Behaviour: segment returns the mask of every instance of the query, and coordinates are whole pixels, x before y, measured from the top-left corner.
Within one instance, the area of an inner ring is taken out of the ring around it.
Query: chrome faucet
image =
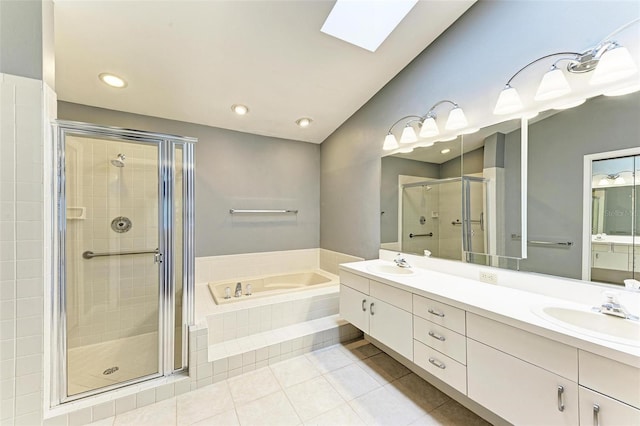
[[[411,268],[411,264],[410,266],[407,261],[402,257],[400,253],[399,252],[397,256],[395,260],[393,261],[397,264],[396,265],[402,268]]]
[[[239,281],[236,285],[235,290],[235,297],[238,298],[242,296],[242,286],[240,282]]]
[[[599,307],[595,307],[594,310],[604,314],[632,320],[637,321],[639,320],[638,316],[633,315],[629,313],[625,307],[620,304],[614,292],[606,291],[605,290],[604,295],[606,299]]]

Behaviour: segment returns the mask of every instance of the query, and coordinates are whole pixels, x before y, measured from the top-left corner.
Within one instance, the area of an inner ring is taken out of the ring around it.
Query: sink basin
[[[412,268],[403,268],[398,266],[394,264],[372,264],[367,266],[367,268],[370,272],[384,274],[388,275],[405,276],[415,275],[416,271]]]
[[[585,309],[581,309],[553,306],[548,306],[533,311],[540,317],[561,327],[570,329],[576,332],[609,341],[633,346],[640,347],[640,322],[611,316]]]

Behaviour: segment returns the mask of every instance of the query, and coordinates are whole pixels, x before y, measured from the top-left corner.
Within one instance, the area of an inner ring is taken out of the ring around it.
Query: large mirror
[[[630,279],[640,279],[640,255],[638,187],[640,180],[639,164],[640,146],[640,93],[636,93],[615,97],[600,96],[589,99],[584,104],[568,110],[546,112],[529,123],[528,218],[529,247],[527,259],[519,263],[522,270],[619,285]]]
[[[505,264],[498,259],[519,259],[522,255],[520,237],[522,233],[520,162],[521,144],[520,120],[512,120],[482,129],[476,133],[464,135],[450,142],[439,142],[432,146],[417,148],[409,153],[397,153],[382,158],[381,195],[381,248],[446,259],[494,265]]]

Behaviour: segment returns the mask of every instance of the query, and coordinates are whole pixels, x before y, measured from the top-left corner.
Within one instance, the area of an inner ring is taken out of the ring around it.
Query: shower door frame
[[[51,344],[50,349],[51,373],[50,402],[54,406],[93,396],[152,379],[165,377],[184,370],[188,367],[188,326],[193,323],[194,312],[194,216],[194,148],[195,138],[69,121],[58,120],[51,124],[55,142],[53,192],[53,232],[55,252],[52,261],[52,274],[55,279],[52,291],[50,327]],[[156,144],[158,148],[158,247],[160,255],[158,285],[158,372],[70,396],[67,395],[66,276],[65,260],[66,246],[65,138],[67,134],[115,141],[149,144]],[[173,234],[174,220],[175,150],[182,147],[182,217],[182,324],[181,367],[176,368],[174,351],[175,339],[175,306],[174,253],[175,243]]]

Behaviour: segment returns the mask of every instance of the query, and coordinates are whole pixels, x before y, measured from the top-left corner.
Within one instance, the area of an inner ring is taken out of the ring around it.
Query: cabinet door
[[[406,311],[372,297],[369,306],[370,316],[369,321],[369,334],[373,337],[408,359],[413,361],[413,327],[412,314]]]
[[[365,333],[369,333],[369,308],[371,301],[369,296],[364,294],[345,285],[340,285],[340,316]]]
[[[632,425],[640,425],[640,410],[608,397],[580,386],[579,390],[580,422],[580,426],[609,426]]]
[[[467,349],[468,396],[511,423],[518,425],[578,425],[578,384],[533,365],[468,338]]]

